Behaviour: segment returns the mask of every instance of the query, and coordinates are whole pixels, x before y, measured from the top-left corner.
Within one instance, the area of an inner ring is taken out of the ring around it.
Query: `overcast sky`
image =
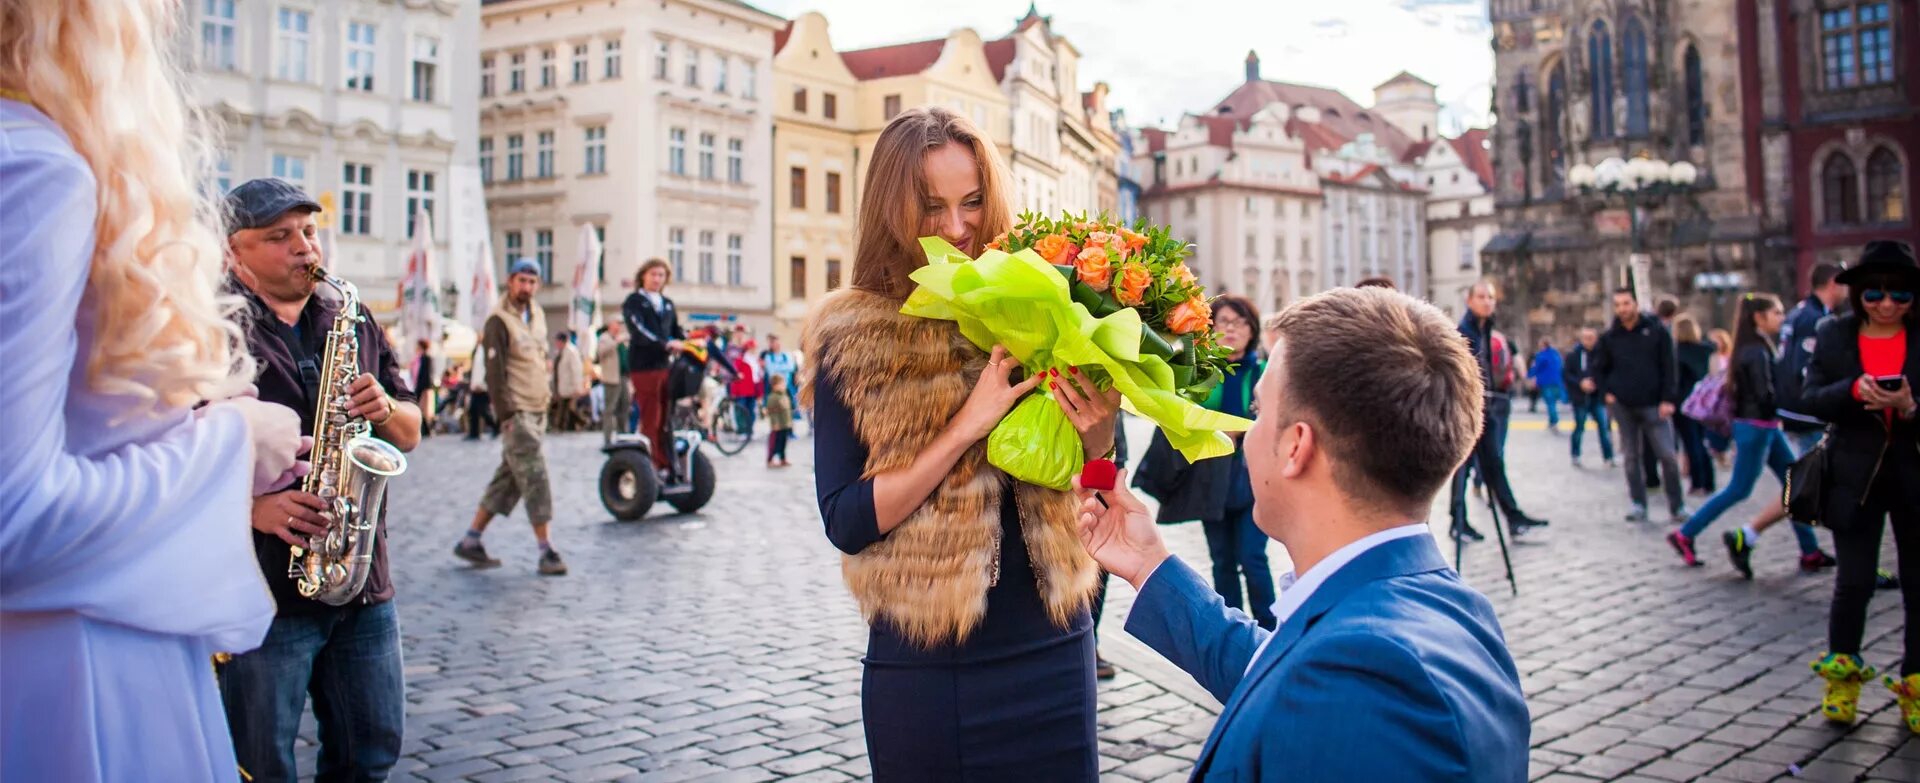
[[[1113,103],[1135,124],[1173,125],[1184,112],[1206,110],[1243,81],[1243,60],[1248,49],[1259,51],[1264,79],[1333,86],[1364,105],[1372,103],[1372,87],[1404,69],[1438,85],[1444,133],[1485,123],[1493,64],[1485,0],[1042,0],[1037,7],[1084,55],[1079,75],[1083,91],[1102,79],[1110,84]],[[965,2],[929,2],[925,0],[747,0],[758,7],[789,18],[814,10],[825,14],[835,46],[843,51],[943,36],[954,28],[971,27],[987,41],[1006,35],[1027,9],[1030,0],[969,0]]]

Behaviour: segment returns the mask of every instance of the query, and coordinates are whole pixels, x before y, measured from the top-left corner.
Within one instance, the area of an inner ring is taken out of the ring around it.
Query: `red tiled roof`
[[[944,47],[945,39],[935,39],[874,48],[841,52],[840,56],[848,69],[856,78],[863,81],[922,72],[937,61]]]
[[[783,28],[775,32],[774,39],[774,51],[777,55],[784,47],[789,39],[793,28],[793,23],[790,19]]]
[[[1324,124],[1306,122],[1295,117],[1289,119],[1286,126],[1287,132],[1302,139],[1309,153],[1317,151],[1335,151],[1351,140]]]
[[[988,63],[995,82],[999,83],[1004,81],[1005,73],[1016,53],[1016,45],[1014,39],[1010,37],[984,43],[984,53]]]
[[[1483,188],[1490,190],[1494,189],[1494,175],[1490,157],[1487,147],[1487,130],[1478,128],[1468,130],[1459,136],[1448,140],[1467,167],[1475,173]]]
[[[1158,128],[1147,127],[1142,129],[1142,135],[1147,144],[1147,150],[1150,154],[1164,151],[1166,146],[1167,132]]]
[[[1235,118],[1226,116],[1195,116],[1197,120],[1207,127],[1209,132],[1208,144],[1231,149],[1234,131],[1241,125],[1241,121]]]
[[[1290,131],[1308,138],[1309,148],[1335,149],[1363,133],[1372,133],[1375,143],[1397,156],[1403,155],[1414,140],[1384,119],[1372,113],[1340,92],[1329,88],[1273,81],[1247,81],[1219,103],[1215,109],[1226,108],[1229,116],[1246,119],[1272,103],[1280,103],[1292,108],[1308,105],[1319,110],[1321,117],[1317,123],[1290,122]]]
[[[1431,149],[1434,142],[1431,140],[1423,140],[1414,143],[1408,147],[1404,154],[1400,158],[1401,162],[1406,163],[1410,163],[1426,155]]]
[[[1367,178],[1380,170],[1380,166],[1376,164],[1367,164],[1351,175],[1329,174],[1324,179],[1339,184],[1352,184]]]

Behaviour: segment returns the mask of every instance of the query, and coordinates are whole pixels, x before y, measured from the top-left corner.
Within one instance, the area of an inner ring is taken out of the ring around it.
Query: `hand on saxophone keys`
[[[346,412],[350,418],[363,419],[377,426],[385,423],[393,414],[394,404],[373,375],[363,373],[353,380],[348,386],[349,401]]]
[[[324,535],[329,520],[322,513],[327,510],[327,504],[318,496],[298,490],[288,490],[254,499],[251,520],[252,527],[260,532],[276,536],[291,546],[307,547],[309,537]]]

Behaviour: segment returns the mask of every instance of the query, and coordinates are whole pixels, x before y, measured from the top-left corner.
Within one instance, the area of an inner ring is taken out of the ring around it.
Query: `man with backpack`
[[[1848,298],[1848,288],[1834,280],[1842,270],[1838,265],[1823,262],[1811,269],[1811,294],[1790,311],[1779,335],[1780,351],[1775,378],[1775,398],[1780,406],[1778,413],[1784,431],[1796,454],[1804,454],[1816,444],[1824,433],[1825,423],[1816,417],[1798,411],[1805,370],[1812,356],[1818,323]]]
[[[1484,426],[1468,461],[1481,474],[1495,502],[1507,519],[1510,531],[1517,536],[1532,528],[1547,526],[1547,521],[1530,517],[1519,509],[1506,474],[1501,445],[1511,411],[1511,396],[1517,377],[1510,345],[1504,336],[1495,330],[1496,289],[1491,281],[1483,281],[1470,288],[1467,304],[1468,311],[1457,328],[1466,337],[1479,367],[1484,387]],[[1469,524],[1466,504],[1467,466],[1463,464],[1453,477],[1450,500],[1451,534],[1457,540],[1483,540],[1484,536]]]

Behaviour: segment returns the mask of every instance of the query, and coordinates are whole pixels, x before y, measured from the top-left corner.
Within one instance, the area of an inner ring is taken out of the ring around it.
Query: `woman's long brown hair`
[[[1004,186],[1004,167],[993,144],[966,119],[941,107],[911,109],[894,118],[877,139],[859,208],[855,262],[851,274],[851,287],[896,299],[905,299],[913,286],[908,274],[925,263],[919,244],[928,194],[923,162],[928,154],[952,142],[969,146],[979,171],[983,209],[981,222],[973,237],[980,247],[1009,228],[1011,216]],[[982,247],[961,248],[963,252],[978,254]]]

